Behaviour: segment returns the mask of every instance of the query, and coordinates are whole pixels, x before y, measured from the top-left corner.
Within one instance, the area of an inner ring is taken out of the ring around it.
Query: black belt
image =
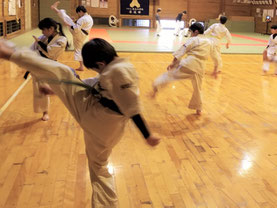
[[[124,114],[120,111],[120,110],[117,105],[114,101],[107,98],[103,97],[102,96],[95,88],[92,88],[91,91],[92,95],[99,99],[99,103],[103,106],[108,108],[122,115]]]
[[[88,35],[88,32],[83,29],[80,30],[86,35]]]
[[[86,35],[88,35],[88,32],[86,30],[82,29],[80,30]],[[69,27],[73,30],[74,30],[74,27],[73,26]]]
[[[119,109],[115,102],[112,100],[108,99],[104,97],[101,97],[99,101],[99,103],[103,106],[108,108],[122,115],[124,114],[119,110]]]

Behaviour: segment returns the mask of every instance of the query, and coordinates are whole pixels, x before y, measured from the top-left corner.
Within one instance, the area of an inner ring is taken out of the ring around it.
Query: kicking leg
[[[58,5],[60,4],[60,1],[56,1],[52,6],[51,4],[51,9],[55,11],[57,13],[59,13]]]

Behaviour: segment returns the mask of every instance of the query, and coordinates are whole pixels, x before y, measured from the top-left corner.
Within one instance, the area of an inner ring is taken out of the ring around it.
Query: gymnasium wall
[[[128,18],[147,19],[154,20],[155,12],[157,8],[162,8],[161,18],[166,19],[175,19],[178,13],[182,12],[183,10],[187,10],[188,13],[185,18],[189,19],[194,18],[200,21],[207,21],[210,19],[215,19],[221,12],[225,11],[226,15],[231,16],[251,16],[251,4],[241,4],[233,3],[233,0],[179,0],[150,0],[149,16],[135,15],[137,16],[129,15],[119,15],[119,8],[120,0],[108,0],[108,8],[95,8],[87,6],[88,12],[94,17],[109,17],[109,15],[113,14],[121,20],[124,18]],[[71,0],[78,3],[78,0]]]
[[[266,29],[267,25],[265,21],[264,23],[262,16],[263,14],[263,10],[273,9],[274,13],[274,17],[272,19],[271,23],[268,24],[268,27],[271,28],[269,27],[273,24],[277,24],[277,17],[275,16],[277,9],[277,4],[274,0],[272,5],[252,5],[251,10],[251,14],[255,19],[255,32],[260,33],[266,33]],[[261,9],[260,10],[260,12],[257,12],[257,8]],[[268,30],[269,34],[270,33],[270,29],[269,28]]]
[[[39,19],[41,20],[48,17],[51,18],[55,19],[56,21],[61,22],[61,21],[57,14],[51,9],[51,5],[55,3],[58,0],[51,0],[43,1],[45,0],[40,0],[39,7],[39,11],[40,11],[39,15]],[[67,11],[70,16],[71,16],[71,7],[72,1],[70,0],[62,0],[59,6],[59,8],[61,8]],[[75,13],[76,12],[72,13],[75,14]]]
[[[246,19],[241,18],[241,16],[236,16],[237,17],[233,18],[232,17],[227,21],[226,26],[230,32],[253,32],[255,29],[255,25],[253,16]],[[218,20],[214,19],[210,19],[208,24],[207,27],[213,24],[218,22]],[[239,21],[237,18],[239,17]]]
[[[151,27],[154,27],[155,19],[155,12],[157,8],[162,8],[161,19],[175,19],[176,15],[185,9],[188,13],[185,17],[185,19],[194,18],[199,21],[205,21],[207,22],[218,17],[219,13],[225,12],[228,17],[254,17],[255,26],[254,27],[256,32],[264,33],[266,29],[266,23],[262,21],[261,15],[256,12],[256,8],[265,9],[274,9],[274,15],[276,12],[276,8],[277,4],[273,0],[273,5],[255,5],[243,3],[235,3],[238,1],[230,0],[154,0],[150,0],[149,15],[145,16],[141,15],[120,15],[120,0],[108,0],[108,8],[94,8],[86,5],[88,11],[93,17],[106,18],[110,16],[111,14],[116,16],[120,20],[120,24],[123,19],[147,19],[151,20]],[[55,17],[54,13],[50,9],[50,5],[57,0],[21,0],[21,8],[17,8],[17,16],[12,16],[8,15],[8,4],[9,0],[0,0],[0,23],[11,20],[21,19],[21,28],[19,32],[25,30],[25,19],[29,19],[25,15],[30,15],[32,29],[33,28],[37,27],[39,20],[47,16],[51,16]],[[70,15],[75,15],[76,17],[75,10],[76,6],[80,4],[83,0],[61,0],[61,6],[65,8]],[[25,1],[30,1],[31,13],[25,14]],[[276,22],[277,18],[275,16],[272,22]],[[8,35],[6,36],[17,34],[17,32]],[[269,28],[272,23],[269,23]],[[253,23],[251,19],[251,24]]]

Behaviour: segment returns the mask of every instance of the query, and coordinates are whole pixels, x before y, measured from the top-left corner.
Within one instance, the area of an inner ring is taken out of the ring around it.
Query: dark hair
[[[182,13],[186,14],[187,12],[184,10]]]
[[[83,61],[84,65],[88,68],[98,68],[98,64],[97,66],[96,62],[104,62],[107,64],[109,64],[114,58],[118,56],[113,46],[106,41],[106,40],[99,38],[94,38],[85,44],[82,49],[82,53]]]
[[[271,29],[277,29],[277,25],[273,25],[272,24]]]
[[[203,34],[204,32],[204,27],[201,23],[197,22],[193,23],[189,28],[192,32],[196,32],[194,31],[198,30],[199,34]]]
[[[159,8],[158,7],[157,12],[161,12],[162,10],[163,9]]]
[[[45,18],[39,22],[38,26],[40,30],[43,30],[45,28],[49,29],[49,28],[53,27],[55,31],[59,33],[62,36],[66,37],[66,36],[63,31],[62,25],[51,18]],[[67,41],[66,50],[69,46],[68,42]],[[57,27],[59,26],[59,31],[57,31]]]
[[[220,22],[221,24],[225,24],[227,21],[227,17],[222,15],[221,17],[220,15]]]
[[[85,13],[87,12],[86,8],[83,6],[78,6],[76,9],[76,13],[80,12],[81,11]]]

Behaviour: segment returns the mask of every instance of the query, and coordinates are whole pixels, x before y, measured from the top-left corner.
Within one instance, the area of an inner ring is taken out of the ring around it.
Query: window
[[[122,26],[127,26],[142,27],[150,27],[150,20],[138,19],[123,19],[122,24]]]
[[[21,29],[21,22],[20,18],[17,22],[16,20],[7,21],[7,26],[6,31],[7,29],[7,34],[9,34],[17,31]]]

